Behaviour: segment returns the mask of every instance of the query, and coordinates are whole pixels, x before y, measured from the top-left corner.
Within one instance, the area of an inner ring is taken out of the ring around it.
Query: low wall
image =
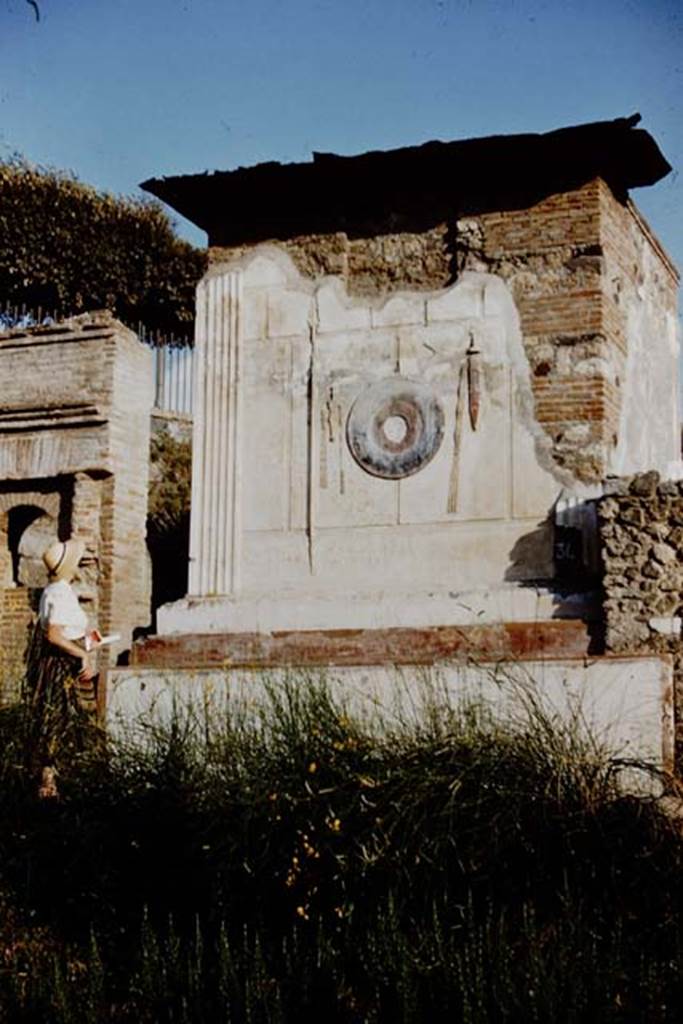
[[[168,669],[133,667],[109,671],[107,698],[107,725],[113,736],[145,736],[150,726],[168,726],[176,716],[191,716],[203,731],[220,728],[226,714],[257,710],[272,687],[310,685],[312,679],[325,680],[334,696],[353,714],[382,727],[419,720],[421,716],[444,706],[475,706],[495,720],[524,722],[541,716],[558,729],[580,730],[585,726],[593,737],[619,757],[647,764],[667,772],[673,770],[673,720],[671,659],[648,656],[644,657],[604,657],[593,659],[549,659],[480,663],[445,662],[430,666],[369,665],[312,670],[287,668]],[[627,785],[635,786],[642,777],[632,771]]]

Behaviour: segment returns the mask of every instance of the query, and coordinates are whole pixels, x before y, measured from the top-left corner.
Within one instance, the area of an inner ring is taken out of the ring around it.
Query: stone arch
[[[43,587],[47,581],[41,559],[42,552],[52,539],[56,539],[59,531],[60,497],[59,492],[48,492],[19,490],[0,493],[0,588],[21,585],[33,587]]]
[[[16,505],[29,505],[37,507],[50,516],[57,522],[60,510],[60,501],[61,497],[59,491],[52,491],[47,493],[38,491],[23,491],[19,492],[8,492],[0,493],[0,514],[6,513]]]

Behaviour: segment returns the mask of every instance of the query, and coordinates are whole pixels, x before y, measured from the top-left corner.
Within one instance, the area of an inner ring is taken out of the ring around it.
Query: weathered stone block
[[[621,514],[621,518],[623,522],[634,526],[641,527],[645,524],[645,513],[642,507],[636,504],[632,504],[622,509]]]
[[[655,495],[661,477],[657,471],[653,470],[648,472],[637,474],[634,476],[629,489],[630,493],[639,497],[651,497]]]
[[[667,544],[657,543],[651,548],[651,555],[653,559],[663,565],[667,565],[675,561],[677,557],[675,550]]]

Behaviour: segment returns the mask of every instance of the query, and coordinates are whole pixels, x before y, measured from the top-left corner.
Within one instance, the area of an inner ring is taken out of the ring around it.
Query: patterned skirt
[[[80,683],[78,677],[81,670],[81,661],[48,642],[41,627],[38,623],[33,631],[29,646],[23,696],[25,728],[25,751],[30,768],[37,773],[46,765],[53,766],[59,771],[88,749],[99,734],[96,717],[96,691],[94,682]]]

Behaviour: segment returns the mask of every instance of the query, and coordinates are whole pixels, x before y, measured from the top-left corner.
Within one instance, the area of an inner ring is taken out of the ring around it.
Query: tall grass
[[[492,1022],[677,1021],[683,961],[680,879],[683,845],[656,800],[625,794],[617,784],[619,766],[579,725],[561,730],[536,707],[528,722],[506,727],[486,719],[480,709],[433,705],[415,720],[383,727],[350,714],[320,681],[301,679],[275,689],[251,714],[234,708],[208,724],[179,713],[167,729],[150,729],[144,747],[119,742],[83,753],[60,780],[61,801],[40,803],[24,770],[18,723],[6,714],[0,763],[0,1022],[112,1022],[300,1021],[306,1013],[334,1022],[435,1021]]]

